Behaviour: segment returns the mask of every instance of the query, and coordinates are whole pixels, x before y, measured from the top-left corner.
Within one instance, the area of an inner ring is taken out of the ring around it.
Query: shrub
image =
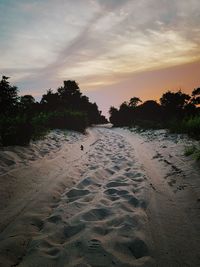
[[[50,112],[48,113],[42,112],[36,115],[30,120],[26,115],[22,115],[14,117],[8,117],[2,116],[0,122],[0,134],[1,142],[3,146],[14,145],[25,145],[29,143],[31,139],[36,139],[40,138],[46,134],[50,129],[55,129],[55,128],[75,130],[75,131],[84,132],[86,127],[88,126],[87,117],[85,113],[65,110],[61,112]]]
[[[183,121],[183,130],[191,136],[198,138],[200,138],[200,116],[195,116],[195,117],[187,119]]]
[[[195,155],[194,153],[194,158],[198,161],[200,161],[200,149],[196,150]]]
[[[84,132],[86,127],[88,126],[87,118],[86,114],[82,112],[72,111],[65,110],[65,111],[56,112],[52,112],[47,115],[49,115],[47,124],[49,128],[54,129],[54,128],[67,129],[75,130],[77,131]]]
[[[135,126],[137,126],[143,129],[160,129],[164,126],[159,122],[150,120],[135,120]]]
[[[193,154],[194,154],[195,150],[196,152],[196,148],[193,144],[193,146],[186,147],[184,153],[185,156],[189,156]]]
[[[170,122],[169,127],[170,131],[172,132],[181,133],[185,133],[192,137],[197,138],[195,139],[200,139],[200,116],[196,116],[194,117],[186,118],[181,121],[175,120]]]
[[[14,145],[24,145],[28,144],[31,138],[32,134],[32,127],[30,123],[25,116],[8,117],[2,116],[0,122],[0,130],[1,142],[3,146]]]
[[[48,123],[50,115],[51,114],[40,112],[42,113],[40,113],[36,115],[31,119],[32,131],[32,139],[38,139],[44,136],[48,131],[49,130]]]
[[[193,155],[193,158],[197,160],[198,162],[200,159],[200,148],[198,148],[193,145],[194,146],[186,147],[185,150],[184,155],[187,156]]]

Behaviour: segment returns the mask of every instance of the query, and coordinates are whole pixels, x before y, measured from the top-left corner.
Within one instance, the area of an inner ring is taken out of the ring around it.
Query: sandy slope
[[[139,135],[126,130],[97,127],[89,130],[87,136],[73,134],[66,137],[60,132],[53,133],[54,139],[58,137],[57,147],[53,148],[51,138],[36,145],[37,149],[31,152],[33,156],[39,154],[41,158],[18,163],[9,172],[4,161],[3,173],[0,177],[0,196],[1,200],[0,223],[0,266],[35,266],[69,266],[84,267],[117,266],[121,267],[142,266],[175,266],[200,266],[200,257],[198,248],[200,247],[200,220],[199,169],[194,163],[183,156],[183,142],[166,136],[165,133],[159,132],[148,135]],[[41,147],[51,147],[46,149],[45,153],[41,155]],[[80,150],[80,144],[84,144],[84,151]],[[15,151],[8,155],[17,156]]]

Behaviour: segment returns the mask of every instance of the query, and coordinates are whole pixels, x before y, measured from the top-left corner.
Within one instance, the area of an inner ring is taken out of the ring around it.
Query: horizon
[[[200,66],[200,4],[198,0],[186,1],[171,1],[170,4],[165,0],[160,1],[154,0],[138,2],[134,1],[107,0],[63,1],[28,1],[20,0],[16,2],[9,0],[0,0],[0,27],[1,31],[0,46],[2,53],[0,66],[1,74],[11,77],[10,82],[20,88],[20,94],[31,94],[37,99],[50,88],[54,90],[61,86],[64,80],[75,80],[79,85],[82,93],[86,95],[99,106],[106,116],[110,106],[117,106],[134,96],[140,97],[144,101],[148,99],[158,100],[162,94],[168,90],[175,91],[180,90],[190,94],[193,89],[200,86],[200,80],[198,70]]]

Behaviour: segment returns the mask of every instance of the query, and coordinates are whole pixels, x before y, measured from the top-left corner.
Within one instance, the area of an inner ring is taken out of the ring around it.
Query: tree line
[[[199,109],[200,101],[200,87],[193,90],[191,95],[184,93],[180,90],[176,92],[168,91],[163,94],[158,102],[153,100],[149,100],[142,102],[140,98],[136,97],[132,97],[128,102],[123,102],[118,109],[112,106],[109,111],[110,117],[110,121],[113,125],[118,127],[127,126],[138,126],[144,128],[168,128],[172,131],[176,132],[185,133],[197,138],[200,138],[200,107]]]
[[[29,143],[31,139],[35,139],[40,137],[46,133],[50,129],[58,128],[63,129],[70,129],[84,132],[89,125],[103,123],[107,122],[106,118],[101,114],[96,103],[91,103],[88,97],[82,94],[77,81],[69,80],[63,82],[65,83],[54,92],[50,88],[42,97],[38,103],[32,95],[27,95],[19,96],[19,91],[17,87],[10,84],[9,81],[9,77],[3,76],[0,82],[0,143],[3,145],[25,145]]]

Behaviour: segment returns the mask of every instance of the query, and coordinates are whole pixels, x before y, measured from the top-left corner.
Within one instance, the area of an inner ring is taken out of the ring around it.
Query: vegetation
[[[35,139],[40,137],[46,133],[50,129],[58,128],[63,129],[70,129],[82,132],[84,132],[87,126],[93,124],[104,123],[108,122],[98,109],[96,103],[90,103],[88,97],[81,94],[78,84],[74,81],[64,81],[64,86],[58,88],[55,94],[51,89],[46,91],[48,92],[43,95],[40,102],[36,102],[33,96],[30,95],[18,96],[18,90],[16,86],[11,86],[8,81],[9,77],[3,76],[0,85],[0,143],[5,146],[10,145],[25,145],[29,143],[31,139]]]
[[[170,131],[180,133],[185,133],[197,139],[200,139],[200,110],[199,106],[200,102],[200,88],[198,88],[193,90],[191,96],[180,91],[174,92],[169,91],[163,94],[160,99],[159,103],[153,100],[149,100],[142,103],[140,99],[136,97],[131,98],[129,102],[125,102],[120,105],[119,109],[111,107],[109,112],[110,114],[110,122],[115,126],[138,126],[145,129],[149,129],[168,128]]]
[[[197,147],[193,145],[193,146],[186,147],[185,150],[184,155],[186,156],[190,156],[192,155],[194,159],[199,160],[200,160],[200,148],[197,148]]]
[[[183,133],[187,134],[192,137],[199,139],[200,139],[200,114],[198,115],[193,116],[195,117],[186,117],[179,121],[177,120],[171,121],[171,123],[169,125],[170,130],[173,132],[179,133]]]
[[[199,149],[195,152],[195,156],[194,156],[197,161],[199,161],[200,159],[200,149]]]
[[[193,154],[194,154],[195,150],[196,152],[196,148],[193,144],[192,146],[186,147],[184,153],[185,156],[189,156]]]

